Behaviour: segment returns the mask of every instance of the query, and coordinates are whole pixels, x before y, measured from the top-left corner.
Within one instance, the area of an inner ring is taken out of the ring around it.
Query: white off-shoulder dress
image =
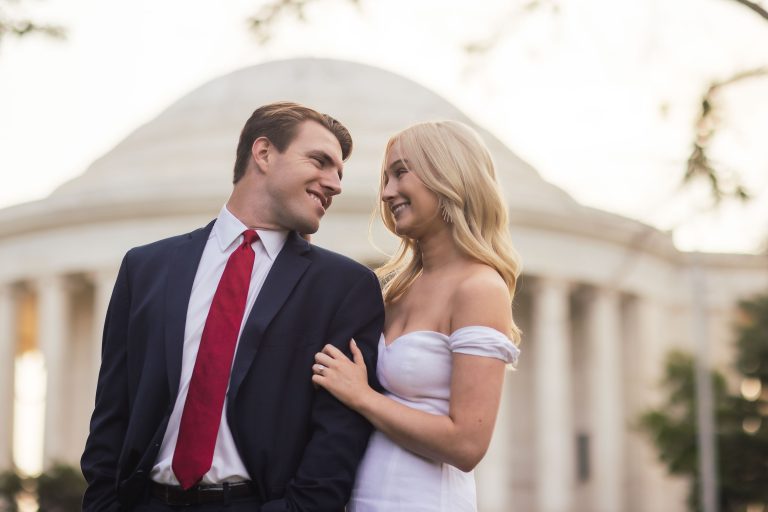
[[[473,472],[463,472],[451,465],[432,461],[400,447],[377,430],[372,436],[357,473],[355,485],[347,510],[353,512],[476,512],[476,492]],[[504,334],[492,328],[481,326],[469,326],[457,330],[449,336],[435,331],[421,331],[409,332],[387,344],[382,334],[378,348],[377,375],[388,396],[410,407],[434,414],[446,415],[449,411],[451,368],[451,354],[457,353],[496,358],[515,365],[520,351]]]

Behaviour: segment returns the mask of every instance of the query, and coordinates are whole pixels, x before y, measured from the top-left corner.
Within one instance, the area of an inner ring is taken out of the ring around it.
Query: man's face
[[[269,196],[272,220],[278,227],[304,234],[314,233],[318,230],[320,221],[331,204],[333,196],[341,193],[341,182],[343,167],[341,146],[335,136],[326,128],[314,121],[305,121],[298,127],[296,136],[283,153],[278,152],[274,145],[270,148],[266,186]]]

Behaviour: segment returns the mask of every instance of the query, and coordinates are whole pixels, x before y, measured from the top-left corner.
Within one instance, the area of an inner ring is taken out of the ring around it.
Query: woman
[[[388,143],[382,172],[379,211],[386,227],[402,239],[398,252],[377,272],[382,280],[386,313],[385,330],[380,339],[377,375],[386,392],[381,395],[368,386],[364,361],[353,339],[350,344],[353,361],[330,344],[316,356],[312,380],[368,419],[376,429],[361,463],[348,510],[355,512],[422,511],[476,511],[475,486],[472,471],[487,450],[500,401],[505,365],[517,361],[520,332],[513,322],[511,304],[520,267],[508,233],[506,208],[498,187],[490,154],[474,130],[457,121],[419,123],[393,136]]]

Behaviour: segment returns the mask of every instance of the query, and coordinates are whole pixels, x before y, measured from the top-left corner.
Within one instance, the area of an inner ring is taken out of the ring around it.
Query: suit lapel
[[[181,371],[184,336],[188,306],[196,272],[210,233],[215,220],[205,227],[188,234],[171,252],[169,264],[169,270],[165,293],[165,345],[168,383],[171,397],[175,400],[178,389]]]
[[[309,244],[295,233],[291,232],[282,250],[277,257],[271,269],[253,306],[241,336],[232,370],[229,393],[230,397],[229,404],[234,403],[234,398],[256,355],[264,333],[272,320],[279,311],[310,264],[310,260],[301,255],[310,249]]]

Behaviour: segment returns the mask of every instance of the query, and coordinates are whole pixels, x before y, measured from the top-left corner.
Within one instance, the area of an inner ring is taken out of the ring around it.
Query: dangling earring
[[[439,203],[439,208],[443,219],[447,224],[451,224],[452,223],[452,219],[450,214],[447,209],[447,208],[445,204],[442,200]]]

